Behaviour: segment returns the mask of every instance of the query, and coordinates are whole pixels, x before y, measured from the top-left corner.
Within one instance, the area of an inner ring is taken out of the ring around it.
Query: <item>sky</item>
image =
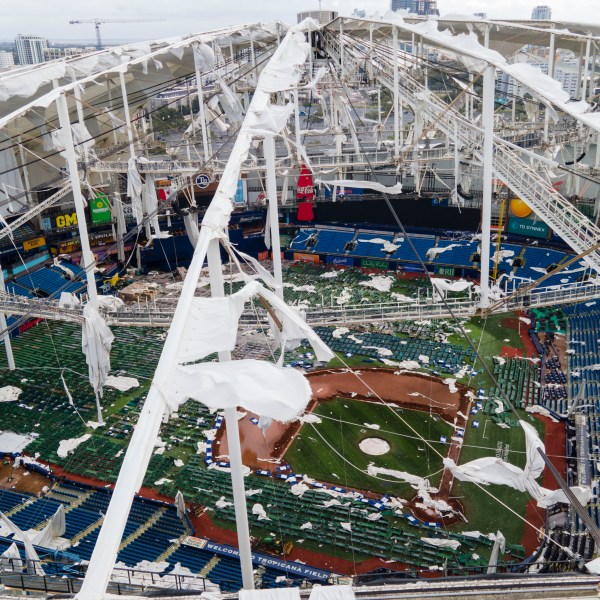
[[[187,33],[201,32],[227,26],[260,21],[282,20],[288,23],[295,23],[297,11],[319,8],[319,0],[222,0],[218,2],[203,0],[170,0],[164,3],[153,0],[103,0],[97,3],[86,0],[22,0],[10,3],[10,9],[3,12],[0,28],[0,41],[13,40],[18,33],[44,36],[54,42],[73,40],[94,43],[95,33],[93,24],[70,25],[68,20],[99,18],[113,19],[154,18],[158,22],[109,24],[102,25],[102,36],[105,41],[133,41],[154,39]],[[477,12],[486,12],[490,18],[507,18],[530,19],[532,8],[539,4],[549,4],[553,10],[553,19],[600,23],[599,0],[437,0],[441,15],[450,14],[468,15]],[[355,8],[362,9],[370,15],[376,12],[385,13],[389,7],[389,0],[322,0],[322,8],[334,10],[348,17]],[[9,0],[0,0],[2,4]]]

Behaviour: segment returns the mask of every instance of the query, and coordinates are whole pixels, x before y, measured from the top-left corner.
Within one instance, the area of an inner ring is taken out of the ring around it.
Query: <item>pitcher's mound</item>
[[[359,443],[359,447],[365,454],[373,456],[379,456],[388,453],[390,450],[390,446],[388,442],[382,439],[378,438],[366,438]]]

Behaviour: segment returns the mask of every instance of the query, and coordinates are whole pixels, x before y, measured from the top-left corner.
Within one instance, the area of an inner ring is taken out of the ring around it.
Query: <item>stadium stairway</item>
[[[157,510],[139,527],[129,535],[126,539],[122,541],[119,547],[119,553],[123,550],[152,527],[164,514],[165,510],[162,507]]]
[[[219,562],[221,557],[217,555],[214,555],[206,564],[200,571],[199,574],[202,577],[208,577],[208,575],[212,570]]]

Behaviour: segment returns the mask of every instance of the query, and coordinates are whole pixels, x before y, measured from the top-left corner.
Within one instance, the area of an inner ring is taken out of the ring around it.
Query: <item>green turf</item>
[[[365,474],[369,463],[373,462],[376,466],[403,471],[420,476],[428,476],[438,472],[442,465],[442,459],[424,443],[416,439],[414,433],[396,414],[394,409],[381,404],[343,399],[321,402],[315,413],[324,417],[321,424],[306,424],[285,456],[296,472],[304,472],[317,479],[341,485],[410,497],[414,496],[414,491],[408,484],[382,480]],[[425,412],[405,410],[397,413],[426,440],[433,440],[432,445],[445,457],[448,447],[438,441],[442,434],[449,439],[452,431],[451,427],[440,419]],[[391,451],[379,457],[366,455],[359,448],[360,441],[371,436],[386,440],[390,445]],[[365,423],[379,425],[381,429],[375,430],[364,427]],[[439,478],[439,474],[431,476],[434,484]]]

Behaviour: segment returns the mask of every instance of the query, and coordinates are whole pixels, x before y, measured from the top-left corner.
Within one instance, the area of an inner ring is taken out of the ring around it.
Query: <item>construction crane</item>
[[[100,29],[100,25],[106,23],[131,23],[154,22],[160,21],[160,19],[112,19],[92,18],[94,19],[74,20],[69,21],[70,24],[80,24],[93,23],[96,31],[96,50],[102,50],[102,42]]]

